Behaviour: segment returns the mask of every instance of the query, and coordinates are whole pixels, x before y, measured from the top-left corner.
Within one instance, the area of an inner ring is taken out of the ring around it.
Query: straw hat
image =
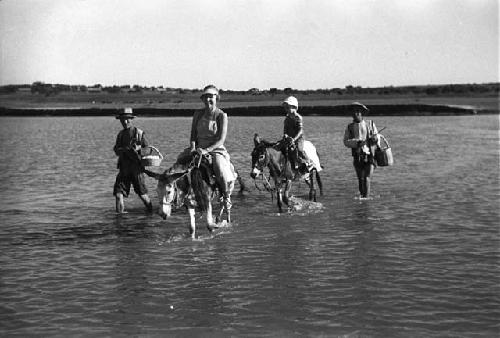
[[[133,115],[133,111],[132,108],[128,107],[126,108],[124,108],[117,116],[116,114],[116,119],[123,119],[127,118],[128,119],[132,119],[136,117],[137,116]]]
[[[359,102],[354,102],[350,104],[352,105],[351,106],[352,110],[360,109],[366,111],[364,112],[369,112],[369,110],[366,106]]]
[[[283,102],[284,105],[285,103],[291,106],[296,106],[294,107],[298,108],[298,99],[293,96],[288,96]]]

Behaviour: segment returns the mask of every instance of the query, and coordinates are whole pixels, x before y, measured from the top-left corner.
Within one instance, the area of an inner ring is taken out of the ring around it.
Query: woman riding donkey
[[[190,140],[190,146],[183,151],[178,157],[174,168],[178,166],[185,166],[190,164],[196,155],[201,156],[210,155],[211,159],[213,174],[222,199],[222,207],[229,211],[232,205],[230,196],[231,192],[234,187],[234,183],[237,178],[237,174],[233,166],[230,161],[230,156],[224,145],[227,133],[228,123],[228,119],[227,114],[217,107],[217,100],[220,98],[218,89],[213,85],[208,85],[203,90],[201,98],[205,106],[204,109],[195,112],[192,120]]]

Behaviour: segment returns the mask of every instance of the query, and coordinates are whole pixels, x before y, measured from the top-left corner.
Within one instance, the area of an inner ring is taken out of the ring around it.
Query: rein
[[[264,183],[263,185],[267,192],[268,191],[271,195],[271,200],[273,204],[274,201],[274,192],[276,191],[276,187],[273,188],[270,183],[268,178],[265,175],[263,171],[262,170],[261,176]],[[258,188],[256,181],[254,180],[255,185],[258,190],[261,191],[263,191]]]
[[[174,205],[176,209],[180,208],[184,202],[184,200],[180,200],[178,191],[180,190],[177,184],[177,181],[187,175],[187,176],[189,183],[190,187],[191,185],[191,178],[189,175],[193,169],[194,168],[196,167],[196,160],[197,159],[193,158],[188,167],[181,176],[177,177],[173,182],[172,181],[174,193],[175,194],[171,202],[164,202],[164,200],[161,201],[160,204],[165,205],[167,204]],[[199,159],[198,163],[202,161],[200,160]]]
[[[211,154],[196,154],[191,160],[183,174],[174,180],[173,183],[175,195],[173,200],[171,201],[175,203],[177,209],[178,208],[181,207],[184,202],[185,198],[192,192],[194,193],[192,185],[191,177],[191,173],[195,168],[198,169],[202,164],[203,157],[208,161],[210,161]],[[186,192],[183,200],[179,201],[179,195],[178,190],[180,190],[177,184],[177,181],[187,175],[188,184],[188,188]],[[212,194],[216,193],[212,190]]]
[[[263,185],[266,191],[270,192],[274,192],[276,189],[272,187],[270,183],[268,178],[267,178],[262,170],[261,174],[260,175],[263,182]],[[255,187],[260,191],[264,191],[263,190],[259,188],[256,181],[254,180]]]

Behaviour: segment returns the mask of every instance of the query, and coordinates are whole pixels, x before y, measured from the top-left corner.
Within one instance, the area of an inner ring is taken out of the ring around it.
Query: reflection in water
[[[380,281],[377,268],[381,264],[378,260],[381,256],[378,246],[377,232],[374,230],[375,226],[372,222],[371,207],[371,201],[361,201],[356,203],[352,211],[352,218],[357,225],[352,235],[350,246],[353,248],[352,253],[347,261],[346,276],[352,286],[351,293],[352,291],[353,306],[358,318],[364,325],[366,329],[373,320],[371,313],[376,306],[377,296],[380,292],[374,285],[374,281]]]

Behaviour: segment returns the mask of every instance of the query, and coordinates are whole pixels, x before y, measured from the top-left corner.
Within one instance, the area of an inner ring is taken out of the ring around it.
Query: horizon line
[[[267,87],[265,88],[253,87],[246,89],[235,89],[217,88],[222,91],[248,91],[256,89],[260,91],[264,91],[272,89],[281,90],[311,91],[322,90],[342,89],[353,88],[363,88],[367,89],[388,88],[422,87],[432,87],[452,85],[500,85],[500,81],[498,82],[483,82],[479,83],[475,82],[463,83],[451,83],[429,84],[398,85],[369,86],[365,87],[358,85],[347,85],[343,87],[324,87],[313,89],[312,88],[306,89],[301,89],[290,87],[285,87],[281,88],[277,87]],[[95,83],[91,85],[83,84],[54,83],[39,81],[33,81],[35,82],[16,84],[12,83],[8,84],[0,85],[0,87],[15,86],[31,86],[36,83],[47,85],[81,86],[90,87],[94,87],[98,86],[105,87],[123,87],[128,86],[132,88],[135,86],[142,88],[165,88],[198,91],[203,90],[203,88],[197,88],[177,87],[161,85],[150,85],[128,84],[117,84],[107,85],[100,83]]]

